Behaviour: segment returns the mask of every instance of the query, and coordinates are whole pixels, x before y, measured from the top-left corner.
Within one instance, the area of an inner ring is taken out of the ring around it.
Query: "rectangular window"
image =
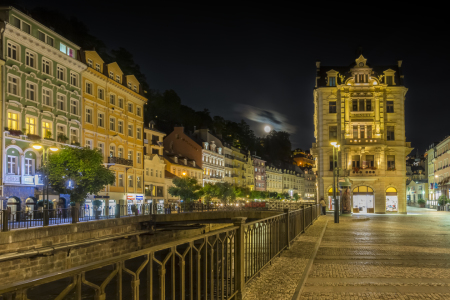
[[[151,169],[151,176],[153,176],[153,169]],[[175,170],[173,172],[175,175]]]
[[[22,29],[21,27],[22,31],[23,31],[29,34],[31,34],[31,26],[28,24],[24,22],[22,22]]]
[[[336,113],[336,101],[329,101],[329,113]]]
[[[58,94],[57,97],[57,109],[62,110],[60,111],[65,111],[65,109],[66,97],[63,95]]]
[[[14,44],[8,42],[7,47],[7,53],[9,58],[16,60],[18,60],[18,46]]]
[[[118,106],[123,109],[124,105],[124,101],[123,98],[119,98],[118,102],[119,100]]]
[[[328,170],[332,171],[333,169],[333,164],[334,160],[333,155],[330,155],[329,158],[329,163],[330,169]],[[338,165],[336,164],[335,164],[336,166]]]
[[[16,113],[8,112],[8,129],[11,130],[18,130],[18,114]]]
[[[359,168],[360,166],[360,156],[358,155],[353,155],[352,158],[352,167],[355,168]]]
[[[360,74],[359,77],[359,81],[360,83],[364,83],[365,82],[364,79],[365,78],[363,74]]]
[[[110,118],[110,130],[115,131],[115,119],[114,118]]]
[[[129,187],[133,187],[133,176],[129,175],[128,178],[128,185]]]
[[[57,127],[57,137],[59,137],[63,135],[64,136],[66,136],[66,127],[62,125],[58,124],[57,123],[56,129]]]
[[[87,60],[87,65],[90,67],[94,66],[93,65],[93,61],[90,59]]]
[[[390,86],[393,85],[393,77],[391,76],[386,76],[386,84]]]
[[[131,160],[133,159],[133,151],[129,150],[131,151],[128,151],[128,159]]]
[[[47,137],[51,138],[52,134],[52,127],[50,122],[44,121],[42,123],[42,137]]]
[[[8,75],[8,93],[11,94],[18,96],[19,96],[19,79],[10,75]]]
[[[78,85],[78,75],[75,73],[71,72],[70,74],[71,80],[71,85],[75,86],[76,88]]]
[[[137,86],[135,84],[133,89],[136,93],[137,91]]]
[[[394,130],[394,126],[387,126],[386,133],[387,131],[387,140],[390,141],[391,141],[395,140]]]
[[[128,112],[133,113],[133,104],[132,103],[128,103]]]
[[[71,103],[71,114],[76,115],[78,115],[78,102],[77,100],[73,100],[72,98]]]
[[[141,128],[137,128],[136,132],[137,132],[136,138],[139,139],[141,139]]]
[[[141,116],[141,107],[136,107],[136,114],[137,116]]]
[[[352,100],[352,111],[358,111],[358,101],[356,100]]]
[[[132,125],[128,125],[128,135],[129,137],[133,137],[133,126]]]
[[[36,101],[36,90],[37,88],[35,84],[27,82],[26,85],[26,98],[27,100]]]
[[[51,106],[53,105],[52,98],[52,94],[51,90],[43,88],[42,91],[42,101],[43,105]]]
[[[99,113],[98,116],[98,126],[100,127],[104,127],[104,115],[103,113]]]
[[[393,101],[386,101],[386,112],[389,113],[394,113],[394,105]]]
[[[87,82],[86,83],[86,93],[90,94],[91,96],[93,93],[93,88],[91,83]]]
[[[336,77],[329,77],[329,86],[336,86]]]
[[[103,157],[104,155],[105,144],[101,142],[98,142],[98,148],[100,151],[102,155]]]
[[[366,155],[366,166],[369,167],[374,167],[374,155]]]
[[[118,75],[116,75],[116,81],[120,83],[120,76]]]
[[[132,87],[132,86],[131,82],[128,82],[128,88],[131,89]]]
[[[25,158],[25,175],[31,176],[32,174],[33,176],[33,159],[27,158]]]
[[[109,72],[109,77],[112,79],[114,79],[114,75],[112,71]]]
[[[363,99],[359,99],[359,111],[364,111],[365,109],[365,100]]]
[[[36,119],[31,117],[26,117],[26,134],[36,134]]]
[[[44,42],[46,42],[46,37],[45,33],[44,33],[40,31],[38,31],[38,39]]]
[[[390,170],[395,170],[395,155],[387,155],[387,169]]]
[[[93,120],[92,113],[92,109],[88,108],[86,110],[86,122],[92,124],[92,118]]]
[[[85,147],[90,148],[88,149],[93,149],[93,145],[92,140],[87,140],[86,138],[85,143]]]
[[[372,111],[371,101],[372,100],[368,99],[366,101],[366,111]]]
[[[372,125],[367,125],[367,138],[371,139],[372,137]]]
[[[61,67],[62,66],[57,66],[57,79],[62,80],[60,81],[65,81],[65,68]]]
[[[329,140],[330,142],[337,141],[337,126],[330,126],[329,129]]]
[[[110,145],[110,149],[109,153],[110,157],[114,157],[115,155],[115,146]]]
[[[12,25],[20,29],[21,28],[20,24],[21,26],[21,20],[13,16],[11,16],[11,25]]]
[[[356,139],[358,138],[358,125],[353,125],[353,138]]]
[[[48,45],[52,46],[53,48],[54,44],[54,39],[52,37],[48,36],[47,36],[47,41],[46,41]]]
[[[36,56],[35,54],[28,51],[26,51],[26,65],[33,68],[36,68]]]
[[[123,187],[124,186],[123,183],[123,174],[119,174],[119,187]]]
[[[137,179],[137,188],[141,188],[141,177],[138,176]]]
[[[137,163],[139,163],[140,165],[141,161],[141,153],[137,153]]]
[[[123,122],[124,121],[120,120],[118,122],[118,132],[122,134],[123,134]]]
[[[360,125],[360,137],[361,139],[365,138],[365,127],[364,125]]]
[[[102,100],[106,99],[104,97],[104,89],[99,88],[98,91],[98,95],[97,97]]]
[[[16,163],[17,157],[15,156],[8,156],[8,174],[15,174],[16,172]]]
[[[78,143],[78,129],[71,128],[70,130],[71,134],[71,142],[72,144],[77,143]]]
[[[71,48],[67,46],[62,43],[60,43],[60,51],[66,54],[71,57],[74,57],[74,50]]]
[[[42,69],[43,73],[50,75],[51,75],[51,62],[47,59],[43,58],[42,63]]]
[[[96,63],[96,68],[95,66],[96,71],[101,72],[101,68],[100,64]]]
[[[111,94],[110,97],[110,104],[115,105],[115,95]]]

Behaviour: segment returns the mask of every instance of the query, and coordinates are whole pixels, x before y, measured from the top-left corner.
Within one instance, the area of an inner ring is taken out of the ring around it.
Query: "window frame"
[[[105,113],[103,112],[98,112],[97,115],[97,126],[103,128],[105,127]]]
[[[392,100],[387,100],[386,103],[386,113],[394,113],[394,101]]]
[[[67,68],[59,64],[57,64],[57,68],[56,71],[57,69],[56,79],[60,81],[67,82],[67,73],[66,75],[67,71]],[[61,74],[63,75],[63,79],[59,78],[60,72],[61,69]]]
[[[52,137],[54,138],[53,126],[53,122],[52,120],[42,119],[41,122],[41,128],[42,138],[45,138],[47,130],[48,131],[50,131]],[[50,126],[44,126],[44,123],[48,124]]]
[[[47,87],[42,87],[42,105],[46,106],[53,107],[53,93],[52,89],[46,88]],[[48,96],[48,104],[45,103],[45,100],[47,97]],[[50,95],[45,95],[45,91],[48,91]]]
[[[116,132],[116,119],[115,117],[111,117],[110,115],[109,126],[109,130],[112,131]]]
[[[65,112],[67,112],[66,105],[67,107],[67,96],[61,93],[57,93],[57,107],[56,105],[57,110]],[[61,109],[59,105],[61,103],[63,104],[63,108]],[[62,97],[62,99],[59,98]]]
[[[36,52],[29,50],[31,49],[26,49],[25,54],[25,66],[26,66],[33,69],[37,70],[37,60],[38,54],[37,56]],[[30,61],[33,60],[33,65],[30,65],[28,62]],[[34,57],[31,57],[32,56]]]
[[[79,128],[71,127],[70,128],[70,142],[71,144],[75,143],[72,141],[74,141],[73,137],[75,136],[75,141],[76,143],[80,143],[80,133],[79,135],[80,131]],[[75,132],[76,132],[76,134],[72,133]]]
[[[25,99],[28,101],[38,102],[37,92],[38,88],[38,85],[35,83],[27,80],[25,86]],[[33,95],[34,99],[31,99],[30,95]],[[33,89],[28,88],[30,87],[33,87]]]
[[[329,111],[330,115],[332,113],[334,113],[332,114],[337,113],[337,101],[329,101]],[[334,102],[334,107],[333,105]]]
[[[36,135],[37,133],[37,117],[29,115],[26,115],[25,118],[25,130],[26,128],[25,134],[32,134]],[[30,128],[33,128],[32,132],[31,132]],[[32,119],[34,123],[30,122]]]
[[[70,71],[70,85],[75,87],[79,87],[79,77],[77,73],[73,71]],[[73,84],[73,79],[75,79],[75,84]]]
[[[18,76],[12,74],[8,74],[7,77],[7,89],[6,91],[8,95],[13,95],[19,97],[21,96],[21,78]],[[10,90],[10,85],[13,86],[15,86],[16,92],[17,93],[11,93]],[[17,82],[15,83],[9,80],[11,79],[9,78],[17,80]]]
[[[45,57],[42,57],[41,63],[42,65],[41,69],[43,74],[50,76],[53,76],[53,71],[52,67],[53,65],[51,60]],[[45,66],[48,66],[49,73],[45,72]]]
[[[99,87],[97,89],[97,98],[103,101],[105,101],[105,90],[103,88]],[[101,96],[103,97],[100,97]]]
[[[20,60],[20,53],[21,48],[19,44],[12,42],[9,39],[7,42],[7,47],[6,56],[7,58],[15,61],[21,63]],[[14,57],[10,56],[10,51],[12,56],[13,51],[14,52],[16,58],[12,58]],[[11,51],[10,50],[11,48]]]
[[[93,108],[89,107],[86,107],[85,112],[85,122],[91,124],[93,124]]]
[[[70,100],[70,114],[72,115],[79,116],[80,109],[79,108],[79,100],[72,98]],[[73,107],[75,107],[75,112],[73,112]],[[77,103],[74,105],[73,101]]]

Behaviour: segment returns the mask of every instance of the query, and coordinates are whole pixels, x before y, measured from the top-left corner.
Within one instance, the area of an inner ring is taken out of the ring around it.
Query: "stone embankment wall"
[[[141,216],[137,217],[114,219],[36,228],[0,232],[0,286],[45,275],[78,266],[124,254],[151,246],[197,235],[231,225],[232,224],[216,224],[176,230],[151,232],[150,227],[151,216]]]

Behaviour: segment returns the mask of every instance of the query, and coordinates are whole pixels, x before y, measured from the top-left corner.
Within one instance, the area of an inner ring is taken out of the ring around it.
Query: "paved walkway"
[[[412,207],[408,207],[408,215],[367,215],[370,220],[362,222],[349,222],[342,218],[343,222],[335,224],[330,216],[328,225],[307,280],[302,290],[301,299],[450,299],[450,213]]]

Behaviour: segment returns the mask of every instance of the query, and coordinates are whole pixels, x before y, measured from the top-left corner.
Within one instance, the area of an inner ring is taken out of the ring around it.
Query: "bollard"
[[[6,232],[7,230],[8,232],[8,224],[9,214],[9,210],[7,209],[2,211],[2,231]]]
[[[240,227],[236,231],[235,241],[236,243],[236,257],[235,262],[236,274],[235,272],[236,280],[236,289],[238,292],[235,299],[242,300],[245,295],[245,250],[244,246],[245,240],[244,226],[247,218],[245,217],[238,217],[233,219],[232,217],[233,225]]]
[[[290,238],[289,221],[290,221],[289,216],[290,218],[289,208],[285,208],[284,211],[284,212],[286,215],[286,224],[285,231],[286,235],[287,249],[290,249]]]

